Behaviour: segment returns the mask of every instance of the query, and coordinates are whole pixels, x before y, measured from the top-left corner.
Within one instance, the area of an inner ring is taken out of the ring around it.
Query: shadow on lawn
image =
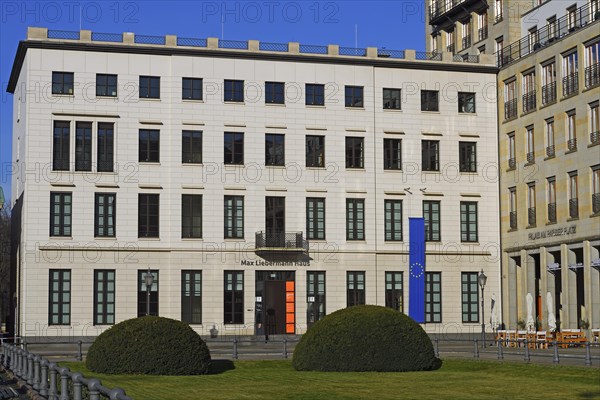
[[[579,393],[577,397],[583,399],[597,399],[598,397],[598,392],[581,392],[583,393]]]
[[[235,369],[234,363],[230,360],[226,360],[212,359],[208,374],[212,375],[215,374],[220,374],[225,372],[231,370]]]

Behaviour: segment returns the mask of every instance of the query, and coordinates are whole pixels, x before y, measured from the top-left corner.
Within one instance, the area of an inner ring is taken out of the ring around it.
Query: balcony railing
[[[590,132],[590,144],[592,145],[596,145],[600,144],[600,131]]]
[[[548,158],[550,158],[555,157],[555,146],[553,145],[551,145],[546,147],[546,154]]]
[[[510,229],[517,229],[517,212],[515,211],[513,211],[509,213],[510,219]]]
[[[542,87],[542,104],[545,105],[553,103],[556,101],[556,81],[547,84]]]
[[[593,193],[592,196],[592,210],[593,214],[597,214],[600,213],[600,193]]]
[[[526,156],[528,165],[529,164],[531,164],[535,163],[535,153],[533,152],[528,152]]]
[[[568,75],[563,78],[563,96],[569,96],[577,92],[578,90],[578,74],[579,73],[575,72]]]
[[[309,243],[304,237],[302,232],[269,232],[261,231],[255,233],[255,247],[256,251],[290,251],[303,252],[307,253],[309,249]]]
[[[462,38],[462,49],[465,49],[471,46],[471,35],[468,35]]]
[[[533,90],[523,95],[523,112],[526,113],[530,112],[536,109],[536,92],[537,91]]]
[[[596,86],[600,84],[600,63],[596,63],[586,68],[585,69],[585,86],[586,88],[590,88]]]
[[[508,159],[508,166],[511,170],[516,168],[516,159],[513,157]]]
[[[577,139],[575,138],[573,139],[569,139],[567,142],[568,151],[576,151],[577,149]]]
[[[529,207],[528,210],[528,224],[531,228],[532,227],[536,226],[536,207]]]
[[[505,113],[505,120],[509,120],[516,117],[517,115],[517,98],[506,101],[504,105]]]
[[[455,51],[455,45],[453,44],[451,44],[446,47],[448,53],[449,52],[454,53]]]
[[[488,28],[489,27],[485,26],[478,29],[478,40],[480,41],[486,39],[487,39],[488,35]]]
[[[569,199],[569,217],[572,218],[578,218],[578,199],[576,198],[571,198],[573,199]]]
[[[556,203],[549,203],[548,206],[548,222],[551,223],[555,223],[556,221]]]
[[[554,41],[571,34],[580,28],[596,21],[596,9],[592,2],[586,2],[586,4],[576,9],[574,21],[569,22],[569,16],[565,15],[553,23],[538,29],[537,34],[531,37],[528,35],[513,43],[505,47],[497,52],[498,67],[503,67],[515,61],[541,49],[553,43]]]

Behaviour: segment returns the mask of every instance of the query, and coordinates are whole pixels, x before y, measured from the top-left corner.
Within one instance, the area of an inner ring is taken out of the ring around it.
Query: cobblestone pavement
[[[16,383],[15,379],[9,379],[8,375],[4,371],[0,371],[0,389],[9,388],[9,387],[13,389],[18,393],[18,397],[14,397],[10,400],[30,400],[29,396],[26,394],[25,390],[19,388]]]

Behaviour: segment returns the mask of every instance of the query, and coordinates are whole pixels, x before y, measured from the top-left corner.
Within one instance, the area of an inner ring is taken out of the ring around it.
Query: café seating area
[[[546,349],[556,341],[558,346],[565,348],[585,345],[588,340],[583,330],[579,329],[564,329],[560,332],[540,331],[512,330],[498,330],[496,333],[496,340],[502,345],[508,347],[523,347],[526,345],[530,348]],[[593,343],[600,343],[600,329],[592,329],[592,336],[589,341]]]

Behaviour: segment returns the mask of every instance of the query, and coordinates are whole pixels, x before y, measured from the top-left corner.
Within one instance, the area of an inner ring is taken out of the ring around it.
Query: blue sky
[[[297,1],[275,0],[241,1],[98,1],[59,0],[55,1],[18,1],[2,0],[0,4],[0,79],[2,83],[2,95],[0,105],[0,147],[1,183],[8,201],[10,197],[10,176],[12,121],[12,95],[6,93],[6,88],[19,40],[25,39],[27,26],[37,26],[60,30],[72,30],[87,29],[98,32],[130,32],[153,35],[174,34],[178,36],[200,38],[215,37],[233,40],[244,40],[253,39],[270,42],[297,42],[309,44],[335,44],[352,47],[357,43],[358,47],[384,47],[388,49],[412,49],[423,51],[425,47],[424,6],[422,0],[376,1]]]

